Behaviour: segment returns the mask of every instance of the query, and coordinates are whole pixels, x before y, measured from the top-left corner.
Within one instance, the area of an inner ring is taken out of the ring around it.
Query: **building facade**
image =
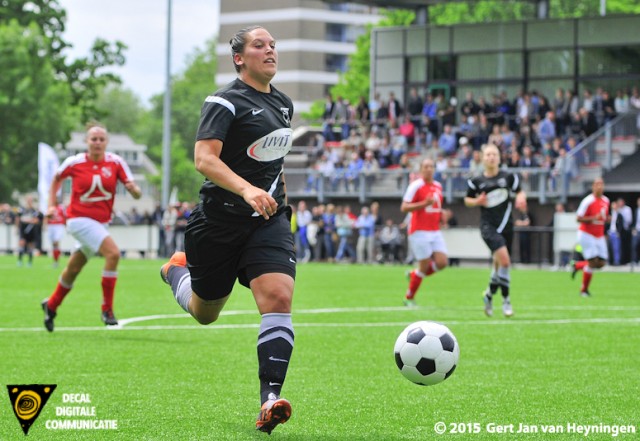
[[[379,92],[384,99],[390,91],[406,100],[412,86],[423,92],[430,91],[463,100],[467,92],[487,98],[504,91],[510,97],[515,97],[521,90],[538,92],[552,99],[556,89],[573,90],[580,94],[587,89],[593,91],[600,87],[613,93],[619,89],[630,89],[640,83],[640,15],[592,17],[573,19],[542,19],[531,21],[445,26],[424,25],[401,28],[379,28],[372,32],[371,93]]]
[[[251,0],[221,0],[219,42],[217,46],[218,64],[216,78],[217,85],[221,86],[235,79],[237,75],[232,63],[229,41],[237,30],[253,25],[262,25],[268,29],[277,41],[277,46],[280,57],[278,71],[274,84],[282,91],[292,98],[297,113],[308,110],[313,102],[323,98],[331,86],[337,84],[339,72],[346,71],[348,56],[354,52],[356,38],[364,32],[367,24],[376,23],[380,18],[376,13],[377,9],[369,6],[345,3],[331,4],[314,0],[276,0],[259,4]]]

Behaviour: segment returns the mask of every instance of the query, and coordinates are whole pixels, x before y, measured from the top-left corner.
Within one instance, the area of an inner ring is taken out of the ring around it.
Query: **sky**
[[[150,99],[153,95],[163,92],[166,80],[166,40],[168,0],[59,0],[59,4],[67,13],[66,28],[62,38],[75,47],[65,53],[71,59],[88,56],[90,48],[97,37],[112,42],[119,40],[126,44],[128,48],[125,53],[126,63],[123,67],[111,69],[122,78],[124,87],[131,89],[147,107]],[[206,41],[214,37],[219,30],[219,0],[172,0],[172,16],[171,73],[175,74],[185,70],[187,56],[193,53],[196,48],[202,49]]]

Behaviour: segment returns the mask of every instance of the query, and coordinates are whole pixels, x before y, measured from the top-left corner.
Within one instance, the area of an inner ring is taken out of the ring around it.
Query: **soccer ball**
[[[396,364],[405,377],[416,384],[425,385],[433,385],[441,382],[448,378],[454,371],[458,362],[460,350],[457,340],[451,331],[444,325],[428,321],[420,321],[411,324],[404,329],[397,339],[394,348]]]

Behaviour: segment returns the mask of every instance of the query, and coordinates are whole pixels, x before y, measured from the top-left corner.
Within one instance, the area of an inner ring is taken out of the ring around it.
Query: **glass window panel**
[[[455,52],[485,51],[489,48],[492,50],[500,50],[519,49],[523,48],[523,36],[524,32],[522,23],[508,24],[500,24],[496,23],[489,26],[485,25],[475,26],[462,26],[454,29],[453,46]]]
[[[551,104],[555,95],[557,89],[561,88],[564,90],[571,90],[574,88],[573,79],[560,79],[548,80],[540,79],[538,80],[533,80],[529,81],[529,90],[532,91],[534,90],[538,92],[538,94],[546,97],[549,104]]]
[[[439,80],[449,81],[455,78],[455,75],[452,68],[452,57],[445,55],[439,55],[437,56],[429,57],[428,68],[428,79],[431,81],[441,81]]]
[[[578,23],[578,45],[593,45],[633,43],[640,43],[640,16],[609,18],[605,17],[581,19]]]
[[[416,54],[426,54],[427,50],[427,39],[426,35],[427,33],[426,28],[419,28],[415,29],[407,29],[407,54],[411,55]]]
[[[526,40],[528,48],[570,47],[574,45],[574,28],[575,22],[572,20],[560,20],[556,21],[544,21],[536,23],[528,23],[526,27]]]
[[[377,48],[376,48],[378,56],[393,55],[398,55],[403,53],[403,38],[404,34],[403,30],[396,30],[392,31],[378,31],[376,34]]]
[[[521,53],[500,53],[496,54],[479,54],[459,55],[457,65],[457,76],[458,80],[473,79],[515,78],[523,76],[523,65]]]
[[[575,70],[574,65],[574,51],[566,50],[535,51],[530,53],[529,60],[529,75],[532,77],[557,76],[564,76],[573,75]]]
[[[422,57],[410,57],[408,60],[408,80],[411,82],[426,82],[427,78],[427,60],[426,56]]]
[[[640,45],[636,46],[626,46],[602,48],[586,48],[579,51],[579,69],[580,75],[625,74],[638,74],[640,71]]]
[[[395,82],[404,82],[404,60],[401,58],[387,58],[385,59],[380,59],[376,60],[376,82],[380,83]]]
[[[450,28],[435,28],[433,27],[429,29],[428,45],[429,47],[429,53],[433,54],[442,53],[450,53]]]

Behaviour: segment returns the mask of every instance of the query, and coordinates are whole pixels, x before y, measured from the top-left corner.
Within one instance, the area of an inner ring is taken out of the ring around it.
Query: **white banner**
[[[38,145],[38,182],[39,204],[39,209],[43,214],[47,214],[49,191],[58,166],[59,168],[60,162],[58,156],[52,147],[46,143],[40,142]]]

